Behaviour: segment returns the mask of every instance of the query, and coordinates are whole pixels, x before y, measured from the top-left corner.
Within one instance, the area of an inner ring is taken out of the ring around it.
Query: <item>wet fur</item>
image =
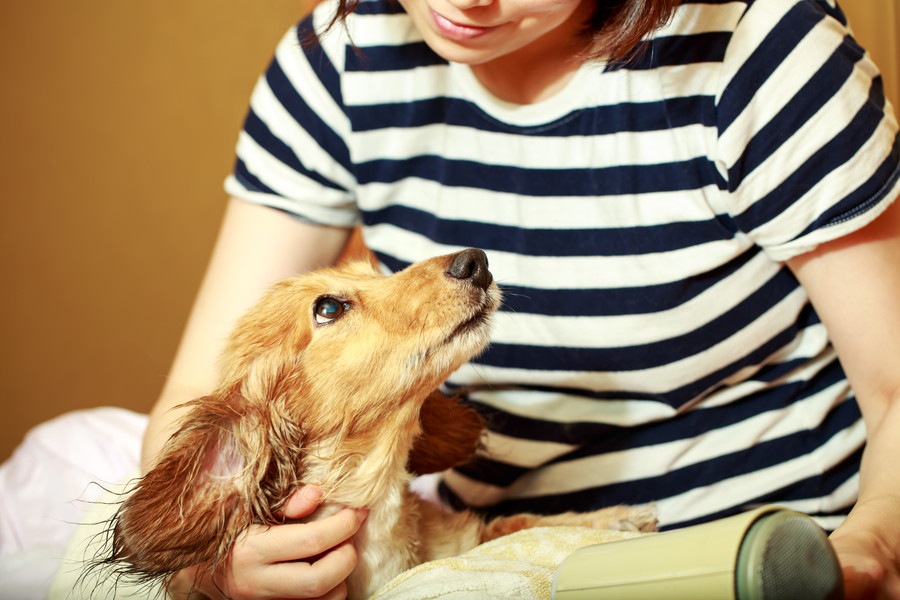
[[[458,554],[480,543],[528,526],[560,524],[652,529],[656,522],[646,510],[616,507],[582,515],[547,517],[519,515],[484,523],[471,512],[449,513],[422,500],[407,489],[413,474],[443,470],[468,458],[476,447],[483,424],[466,405],[434,391],[449,374],[484,348],[488,341],[489,318],[501,301],[496,284],[482,285],[447,274],[455,254],[424,261],[388,278],[375,272],[367,262],[300,276],[277,284],[237,325],[224,357],[221,384],[213,394],[190,402],[191,409],[167,444],[157,465],[140,480],[110,523],[112,551],[98,562],[140,583],[164,580],[185,567],[206,563],[213,572],[223,564],[238,536],[252,524],[280,524],[279,512],[292,492],[303,483],[321,486],[325,501],[312,518],[321,518],[345,506],[369,509],[369,517],[353,539],[361,560],[347,583],[350,598],[364,598],[402,571],[427,560]],[[318,325],[312,314],[318,298],[334,296],[349,307],[338,320]]]

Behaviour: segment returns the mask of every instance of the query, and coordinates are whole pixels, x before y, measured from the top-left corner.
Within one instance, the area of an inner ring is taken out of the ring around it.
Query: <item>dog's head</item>
[[[439,404],[444,422],[459,417],[469,431],[480,424],[450,400],[438,402],[432,392],[454,370],[484,348],[489,339],[489,319],[500,303],[500,293],[490,274],[484,252],[472,249],[418,263],[392,276],[381,275],[365,262],[293,277],[276,285],[239,321],[224,355],[221,385],[213,395],[195,400],[177,432],[168,442],[157,465],[142,479],[120,508],[112,524],[112,563],[125,573],[146,580],[164,577],[190,565],[224,561],[238,535],[252,523],[273,523],[290,493],[308,476],[305,452],[315,453],[321,476],[322,465],[333,460],[344,473],[323,485],[347,479],[346,472],[361,465],[370,470],[403,469],[420,428],[418,411],[427,400]],[[471,434],[450,435],[453,446],[471,445]],[[432,463],[441,461],[432,448]],[[440,437],[442,427],[428,432]],[[337,501],[349,502],[346,494]]]
[[[469,250],[424,261],[391,276],[380,275],[367,263],[357,263],[288,279],[278,284],[239,322],[225,356],[223,384],[253,402],[268,402],[287,394],[294,405],[309,405],[302,417],[323,419],[321,423],[308,423],[308,429],[323,432],[355,425],[346,420],[377,415],[380,402],[390,412],[401,402],[420,401],[460,365],[480,351],[488,343],[490,317],[499,303],[500,295],[488,269],[485,254],[479,250]]]

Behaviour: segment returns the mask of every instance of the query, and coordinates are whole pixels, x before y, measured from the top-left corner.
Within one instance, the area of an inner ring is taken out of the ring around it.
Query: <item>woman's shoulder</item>
[[[661,69],[673,89],[692,89],[699,86],[705,89],[715,81],[720,85],[760,70],[769,72],[786,63],[785,73],[798,65],[825,60],[829,50],[846,44],[854,45],[846,20],[838,5],[832,0],[684,0],[670,21],[645,42],[646,46],[634,66],[639,69]],[[689,69],[697,76],[685,76],[685,69]],[[753,85],[746,85],[748,93],[752,93]],[[817,58],[816,50],[824,55]]]
[[[847,20],[835,0],[684,0],[677,9],[672,19],[652,36],[656,43],[678,43],[682,51],[685,42],[697,39],[699,47],[717,39],[729,41],[770,36],[779,37],[826,20],[837,29],[847,28]]]

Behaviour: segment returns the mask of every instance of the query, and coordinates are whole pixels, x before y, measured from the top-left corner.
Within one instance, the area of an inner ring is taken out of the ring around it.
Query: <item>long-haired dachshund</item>
[[[485,522],[471,512],[451,513],[421,499],[407,488],[413,473],[437,471],[467,459],[476,448],[482,424],[465,405],[434,392],[448,375],[487,346],[491,317],[502,299],[482,251],[471,249],[421,262],[391,276],[380,275],[367,263],[355,263],[281,281],[239,321],[225,353],[220,385],[212,395],[197,399],[166,446],[156,466],[139,481],[110,522],[111,552],[99,561],[140,582],[163,580],[185,567],[203,563],[213,571],[222,566],[237,537],[252,524],[278,524],[284,503],[300,484],[320,485],[325,500],[311,520],[345,507],[369,509],[369,517],[353,539],[360,561],[347,582],[350,598],[365,598],[397,574],[427,560],[458,554],[480,543],[527,527],[558,524],[651,529],[656,525],[645,509],[614,507],[590,513],[552,516],[518,515]]]

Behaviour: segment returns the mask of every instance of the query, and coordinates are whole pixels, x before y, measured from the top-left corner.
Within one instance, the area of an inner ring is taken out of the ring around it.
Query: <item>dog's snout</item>
[[[459,280],[468,280],[474,285],[486,291],[493,281],[493,277],[488,268],[488,262],[486,254],[481,249],[467,249],[457,254],[452,260],[446,273],[452,277]]]

